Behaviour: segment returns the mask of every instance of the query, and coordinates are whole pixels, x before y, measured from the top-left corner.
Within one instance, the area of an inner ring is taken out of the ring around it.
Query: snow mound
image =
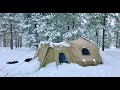
[[[65,41],[58,43],[54,43],[50,42],[50,47],[53,47],[53,49],[55,45],[56,46],[63,47],[63,46],[67,47],[71,46]]]
[[[70,45],[66,42],[68,41],[59,42],[61,43],[56,43],[45,41],[41,41],[38,48],[41,48],[41,45],[48,44],[50,45],[48,46],[54,48],[54,46],[65,47],[69,47]]]
[[[41,41],[38,46],[38,49],[41,48],[41,45],[48,44],[50,43],[47,41]]]

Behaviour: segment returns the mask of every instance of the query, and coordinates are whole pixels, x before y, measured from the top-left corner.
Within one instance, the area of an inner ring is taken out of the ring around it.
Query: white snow
[[[49,42],[45,41],[41,41],[39,45],[39,48],[41,48],[41,45],[48,44],[49,44],[49,47],[53,47],[54,49],[54,46],[58,46],[61,47],[66,46],[64,47],[69,47],[70,45],[65,41],[58,43]]]
[[[22,25],[22,24],[20,25],[24,27],[22,28],[26,28],[31,26],[29,25]]]
[[[65,41],[58,43],[52,43],[52,41],[50,45],[51,47],[56,46],[60,46],[60,47],[64,46],[69,47],[70,45]]]
[[[103,64],[95,66],[91,66],[83,67],[77,64],[73,63],[68,64],[66,63],[56,66],[56,63],[54,62],[51,63],[47,65],[47,66],[40,69],[39,70],[40,64],[40,63],[37,58],[34,59],[29,62],[25,62],[23,61],[27,58],[33,58],[36,52],[35,50],[27,48],[25,48],[10,50],[10,48],[0,48],[0,77],[120,77],[120,49],[114,49],[116,48],[109,49],[105,49],[105,51],[101,51],[100,49],[100,55],[101,55],[103,60]],[[18,63],[14,64],[6,64],[6,62],[11,61],[12,61],[15,60],[19,61]]]
[[[50,43],[47,41],[41,41],[38,46],[38,49],[41,48],[41,45],[48,44]]]

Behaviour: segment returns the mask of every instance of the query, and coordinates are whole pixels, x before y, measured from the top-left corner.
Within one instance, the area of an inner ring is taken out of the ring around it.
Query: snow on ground
[[[68,64],[65,63],[61,65],[56,66],[55,62],[48,64],[47,66],[40,69],[39,68],[40,63],[37,59],[37,58],[34,59],[29,62],[25,62],[23,61],[27,58],[33,58],[36,52],[35,50],[27,48],[24,48],[11,50],[8,48],[0,48],[0,76],[3,77],[120,77],[120,57],[119,52],[120,54],[120,49],[110,48],[112,49],[105,49],[105,51],[104,52],[100,50],[100,55],[101,55],[103,60],[103,64],[102,65],[92,66],[83,67],[79,65],[74,63]],[[11,61],[12,61],[15,60],[19,61],[18,63],[14,64],[6,64],[6,62]]]
[[[34,56],[34,54],[36,51],[32,49],[26,48],[21,48],[20,50],[20,48],[12,50],[9,49],[11,48],[0,48],[0,76],[7,76],[8,73],[12,73],[13,72],[21,66],[23,65],[26,67],[28,67],[23,64],[26,62],[24,60],[27,58],[33,58]],[[7,62],[11,62],[12,61],[18,61],[18,63],[14,64],[6,64]],[[21,69],[26,70],[24,68]]]

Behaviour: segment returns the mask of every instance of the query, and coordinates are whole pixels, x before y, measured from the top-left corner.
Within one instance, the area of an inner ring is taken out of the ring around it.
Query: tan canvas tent
[[[56,65],[58,65],[62,63],[76,63],[82,66],[90,66],[97,65],[102,63],[102,59],[99,53],[99,50],[96,45],[95,45],[91,42],[83,38],[79,38],[79,39],[65,43],[67,44],[65,45],[61,43],[58,44],[52,43],[53,44],[49,43],[43,43],[45,44],[41,43],[40,46],[40,47],[37,52],[36,55],[41,63],[40,67],[45,67],[47,64],[55,61],[56,63]]]

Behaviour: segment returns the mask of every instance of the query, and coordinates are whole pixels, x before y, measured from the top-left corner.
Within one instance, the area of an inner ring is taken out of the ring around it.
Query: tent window
[[[68,63],[67,59],[64,53],[59,53],[59,62],[62,63]]]
[[[85,55],[90,55],[90,53],[88,49],[87,48],[83,48],[82,50],[82,54]]]

